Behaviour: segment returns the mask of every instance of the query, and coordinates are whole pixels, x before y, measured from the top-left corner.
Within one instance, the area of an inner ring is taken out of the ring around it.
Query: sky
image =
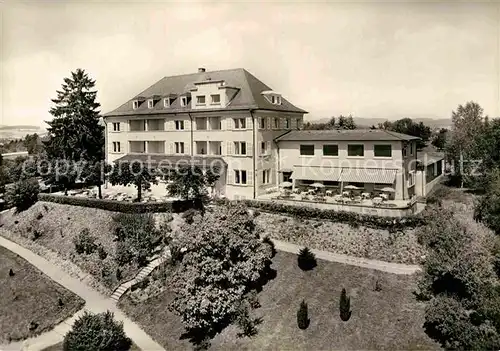
[[[471,100],[478,102],[490,117],[500,116],[500,2],[479,3],[475,2],[330,2],[326,3],[272,2],[194,2],[60,1],[12,2],[7,0],[1,5],[0,90],[1,106],[0,125],[26,124],[44,126],[44,121],[52,119],[48,111],[65,77],[78,68],[84,68],[95,81],[103,114],[114,109],[165,76],[197,72],[198,67],[205,67],[207,71],[234,68],[245,68],[297,106],[309,111],[308,120],[346,114],[361,117],[396,119],[405,117],[426,118],[449,118],[458,105]]]

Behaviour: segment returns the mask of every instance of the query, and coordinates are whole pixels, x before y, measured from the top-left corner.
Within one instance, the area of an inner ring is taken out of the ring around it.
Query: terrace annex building
[[[406,200],[416,196],[426,194],[425,184],[419,184],[416,166],[417,162],[416,137],[382,130],[322,131],[305,131],[301,129],[306,111],[296,106],[244,69],[210,71],[200,68],[196,73],[165,77],[119,107],[104,116],[106,128],[106,161],[133,160],[167,161],[173,164],[182,161],[203,165],[217,163],[222,166],[222,174],[216,192],[231,199],[252,199],[264,196],[284,182],[291,182],[293,189],[307,186],[314,182],[320,182],[326,187],[342,192],[343,186],[361,187],[366,191],[375,192],[384,187],[394,187],[393,200]],[[439,159],[440,166],[429,167],[437,174],[426,178],[430,181],[442,174],[442,165]]]

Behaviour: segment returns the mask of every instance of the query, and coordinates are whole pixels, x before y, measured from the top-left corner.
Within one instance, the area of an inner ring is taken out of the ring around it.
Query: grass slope
[[[55,325],[72,315],[83,306],[84,301],[79,297],[52,280],[21,257],[0,246],[0,344],[23,339],[39,334],[50,329]],[[29,331],[31,321],[39,324],[35,330]],[[65,305],[59,307],[59,297]],[[9,275],[10,268],[14,271],[14,276]]]
[[[84,272],[89,273],[98,280],[108,293],[120,284],[116,278],[115,273],[118,266],[115,262],[114,223],[112,217],[115,213],[97,209],[44,202],[38,202],[23,213],[16,214],[12,209],[0,215],[0,221],[3,225],[1,232],[6,232],[10,233],[8,238],[15,241],[23,239],[54,251],[63,259],[71,261],[81,268]],[[90,255],[79,255],[75,251],[74,239],[84,228],[88,228],[91,235],[97,238],[96,242],[102,244],[108,254],[107,259],[101,260],[96,252]],[[132,278],[137,273],[137,267],[131,264],[119,267],[122,273],[122,282]],[[103,278],[101,272],[103,267],[107,268],[110,273],[107,278]],[[35,230],[40,236],[35,239]],[[25,243],[20,242],[23,247]]]
[[[414,277],[389,274],[357,267],[333,263],[320,260],[314,271],[304,272],[297,267],[297,255],[279,252],[273,260],[273,268],[277,270],[277,277],[266,285],[259,295],[259,300],[262,306],[255,311],[255,316],[263,318],[263,322],[258,327],[258,334],[251,338],[237,338],[237,329],[231,326],[212,341],[212,350],[358,350],[362,349],[395,350],[421,350],[440,349],[437,345],[427,337],[422,328],[424,305],[416,302],[412,292],[414,288]],[[191,350],[191,345],[185,340],[179,339],[184,330],[179,318],[167,309],[173,296],[168,290],[136,305],[126,295],[119,305],[154,338],[168,350]],[[341,289],[345,287],[351,297],[352,318],[345,323],[340,320],[338,306]],[[310,327],[305,330],[298,329],[296,321],[296,312],[303,298],[309,306]],[[374,288],[377,279],[383,290],[376,292]]]

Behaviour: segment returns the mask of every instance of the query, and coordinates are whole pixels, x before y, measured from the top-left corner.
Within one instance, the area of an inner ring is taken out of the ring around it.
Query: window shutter
[[[252,117],[247,117],[246,120],[246,129],[251,129],[253,128],[252,124],[253,120],[252,122]]]
[[[285,119],[286,118],[282,117],[280,119],[280,129],[285,129],[286,125]]]
[[[271,155],[272,154],[271,149],[271,141],[267,141],[266,144],[266,153],[267,155]]]
[[[247,185],[252,185],[253,183],[253,171],[251,170],[247,170]]]
[[[226,183],[228,185],[233,185],[234,183],[234,179],[235,175],[234,174],[234,170],[230,169],[232,170],[228,170],[227,174],[227,178]]]
[[[226,119],[225,117],[226,125],[226,130],[232,130],[233,128],[233,119],[229,117],[227,117]]]
[[[173,142],[169,142],[168,145],[168,154],[174,154],[174,144]]]
[[[190,144],[189,142],[185,142],[184,145],[184,150],[185,154],[189,155],[191,154],[190,151]]]
[[[248,143],[247,141],[246,146],[246,152],[248,156],[253,156],[253,143]]]
[[[230,156],[231,155],[233,154],[233,150],[232,145],[233,147],[232,143],[234,142],[231,141],[229,142],[227,142],[226,154]]]

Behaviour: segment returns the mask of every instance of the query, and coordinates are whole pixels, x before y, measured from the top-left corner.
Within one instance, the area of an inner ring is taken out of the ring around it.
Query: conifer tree
[[[299,254],[297,259],[299,268],[300,268],[305,271],[311,270],[318,265],[314,254],[308,249],[310,248],[305,247],[299,251]]]
[[[299,309],[297,312],[297,324],[299,328],[303,330],[308,328],[310,321],[308,317],[308,307],[307,303],[303,300],[300,305]]]
[[[339,307],[340,313],[340,317],[342,321],[347,321],[349,320],[351,316],[350,299],[347,295],[345,288],[343,288],[340,296]]]

